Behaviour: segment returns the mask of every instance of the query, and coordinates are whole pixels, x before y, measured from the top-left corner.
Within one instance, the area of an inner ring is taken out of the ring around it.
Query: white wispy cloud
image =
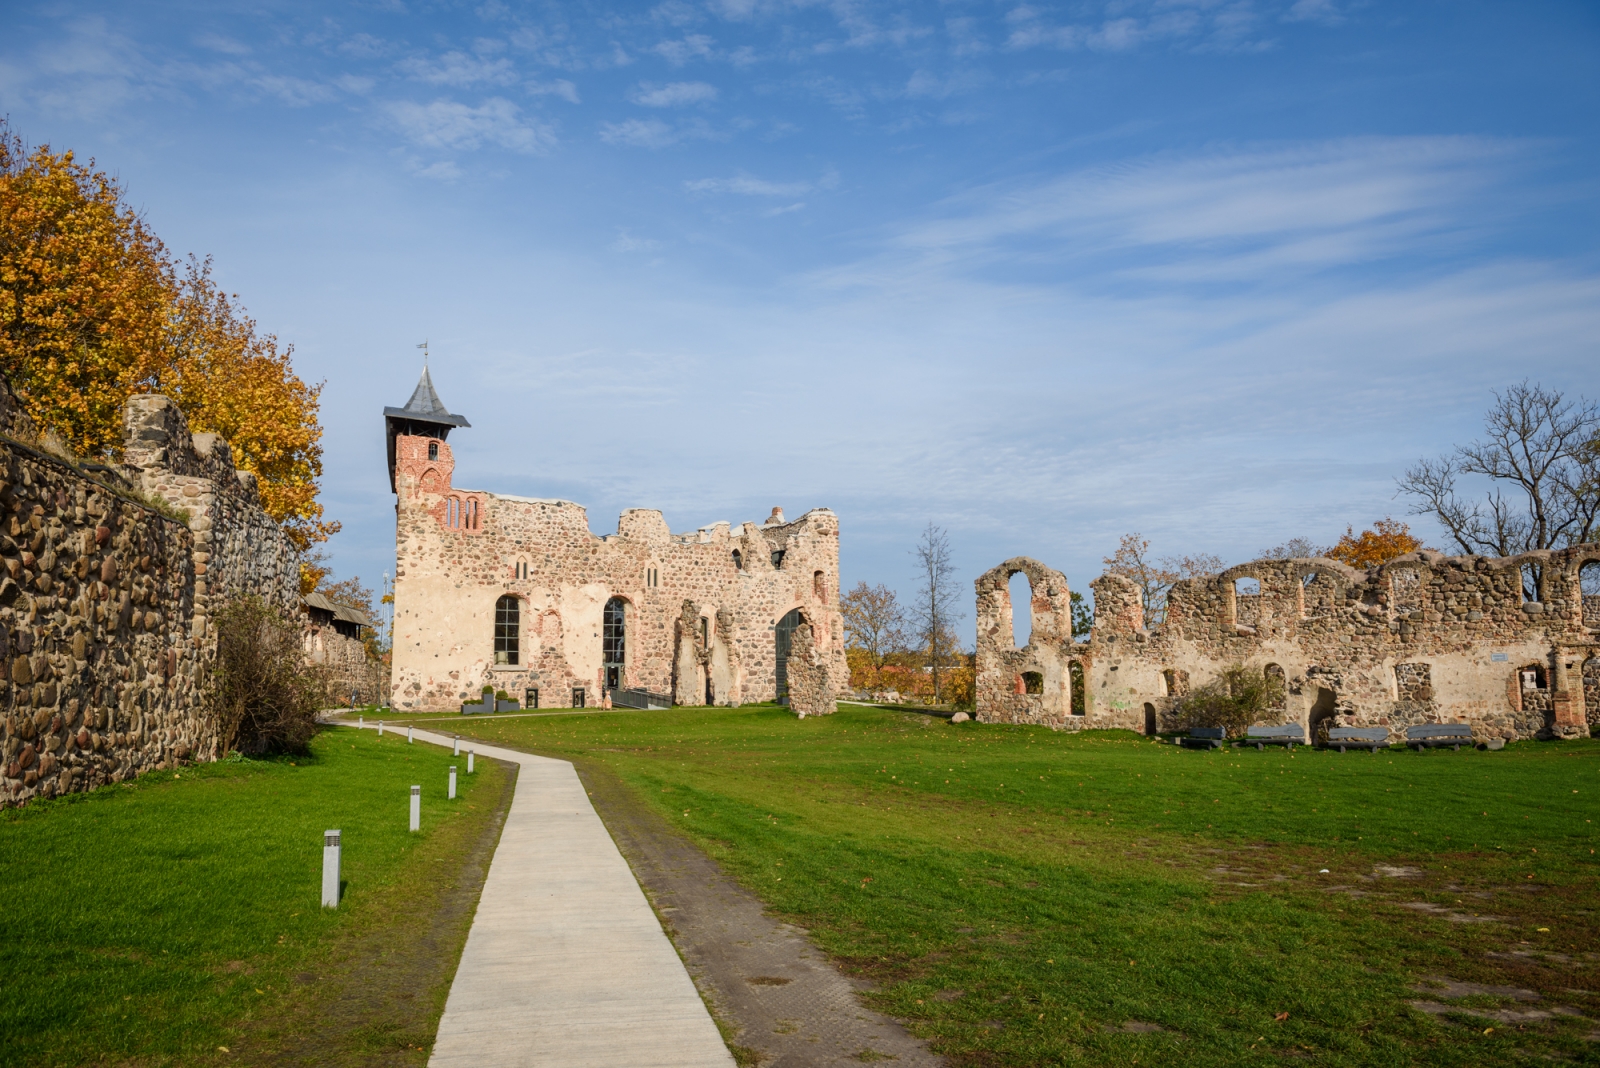
[[[718,95],[718,88],[704,82],[690,81],[655,85],[651,83],[640,83],[629,96],[633,102],[644,106],[662,108],[707,103],[716,99]]]
[[[680,39],[663,41],[656,44],[651,50],[675,66],[681,66],[695,59],[709,59],[712,55],[713,38],[700,34],[691,34]]]
[[[557,143],[555,132],[549,125],[523,117],[517,105],[503,98],[493,97],[474,107],[453,100],[441,99],[425,104],[410,102],[393,102],[386,108],[392,121],[409,140],[428,147],[467,150],[492,145],[524,153],[538,153],[546,151]]]
[[[772,182],[742,173],[731,178],[708,178],[686,181],[683,186],[691,192],[733,194],[751,196],[793,197],[811,191],[812,185],[808,182]]]
[[[1013,8],[1004,18],[1010,29],[1006,44],[1013,49],[1044,47],[1070,50],[1083,49],[1108,52],[1128,51],[1158,41],[1189,40],[1203,47],[1224,48],[1261,47],[1267,42],[1249,40],[1260,19],[1254,5],[1244,2],[1177,5],[1159,0],[1121,0],[1103,5],[1103,17],[1068,23],[1052,23],[1041,10],[1025,4]]]
[[[692,140],[721,140],[726,136],[700,120],[672,125],[658,119],[628,119],[618,123],[601,123],[599,137],[607,144],[658,149]]]
[[[436,58],[422,57],[407,57],[396,66],[406,76],[431,84],[464,87],[479,84],[511,85],[517,80],[517,73],[511,61],[505,58],[487,58],[460,51],[450,51]]]
[[[530,82],[525,87],[530,94],[537,95],[553,95],[558,96],[574,104],[581,103],[577,87],[573,82],[565,79],[557,79],[547,82]]]

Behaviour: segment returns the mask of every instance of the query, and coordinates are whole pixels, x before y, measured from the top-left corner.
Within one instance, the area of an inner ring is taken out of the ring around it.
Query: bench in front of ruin
[[[1225,738],[1225,728],[1191,728],[1186,737],[1179,739],[1180,744],[1185,747],[1191,747],[1213,749],[1223,747]]]
[[[1303,727],[1297,724],[1289,724],[1280,726],[1260,727],[1251,727],[1247,729],[1246,744],[1253,744],[1259,752],[1267,745],[1282,745],[1291,750],[1296,745],[1306,745],[1306,738]]]
[[[1389,741],[1389,732],[1387,728],[1378,727],[1374,728],[1330,728],[1327,733],[1328,747],[1335,748],[1341,753],[1350,748],[1366,748],[1374,754],[1381,748],[1387,748]]]
[[[1469,724],[1425,724],[1406,728],[1406,745],[1415,748],[1420,752],[1423,748],[1448,746],[1457,751],[1465,744],[1470,747],[1473,743],[1472,729]]]

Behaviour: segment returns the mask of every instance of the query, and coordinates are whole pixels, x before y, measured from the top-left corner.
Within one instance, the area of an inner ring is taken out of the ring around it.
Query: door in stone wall
[[[804,621],[799,609],[793,609],[780,619],[775,629],[775,658],[776,698],[780,704],[788,704],[787,663],[791,651],[794,632]]]

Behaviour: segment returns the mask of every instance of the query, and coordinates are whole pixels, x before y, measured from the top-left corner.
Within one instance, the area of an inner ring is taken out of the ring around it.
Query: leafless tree
[[[1437,459],[1422,459],[1397,480],[1399,491],[1412,499],[1411,514],[1432,517],[1464,553],[1509,556],[1533,550],[1563,547],[1588,541],[1596,535],[1600,505],[1600,408],[1581,397],[1569,401],[1560,390],[1547,390],[1526,380],[1499,393],[1485,417],[1485,436]],[[1488,479],[1487,489],[1477,497],[1458,492],[1457,481],[1464,476]],[[1530,599],[1537,599],[1539,574],[1534,570]]]
[[[929,659],[933,677],[935,701],[941,700],[940,668],[955,647],[953,624],[965,615],[957,607],[961,593],[954,578],[956,570],[953,564],[946,532],[930,522],[912,552],[917,564],[918,596],[912,612],[919,638]]]
[[[1148,557],[1150,542],[1137,532],[1122,536],[1118,549],[1111,557],[1103,558],[1107,573],[1125,577],[1140,587],[1147,626],[1159,626],[1164,620],[1168,592],[1176,581],[1219,573],[1226,565],[1221,558],[1208,554],[1179,557],[1163,557],[1157,562]]]
[[[867,653],[874,669],[881,669],[888,654],[902,651],[906,644],[906,622],[905,613],[894,591],[883,585],[871,586],[862,581],[839,599],[848,644]]]
[[[1295,537],[1279,545],[1261,550],[1256,558],[1267,560],[1283,560],[1321,557],[1327,555],[1330,547],[1321,545],[1306,537]]]

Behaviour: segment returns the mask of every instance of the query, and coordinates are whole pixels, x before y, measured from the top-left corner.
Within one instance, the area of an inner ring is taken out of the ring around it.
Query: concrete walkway
[[[733,1060],[694,985],[631,872],[594,809],[571,763],[473,743],[477,755],[520,764],[516,791],[445,1008],[430,1061],[431,1068],[524,1068],[733,1068]],[[418,729],[416,741],[450,746],[452,738]]]

